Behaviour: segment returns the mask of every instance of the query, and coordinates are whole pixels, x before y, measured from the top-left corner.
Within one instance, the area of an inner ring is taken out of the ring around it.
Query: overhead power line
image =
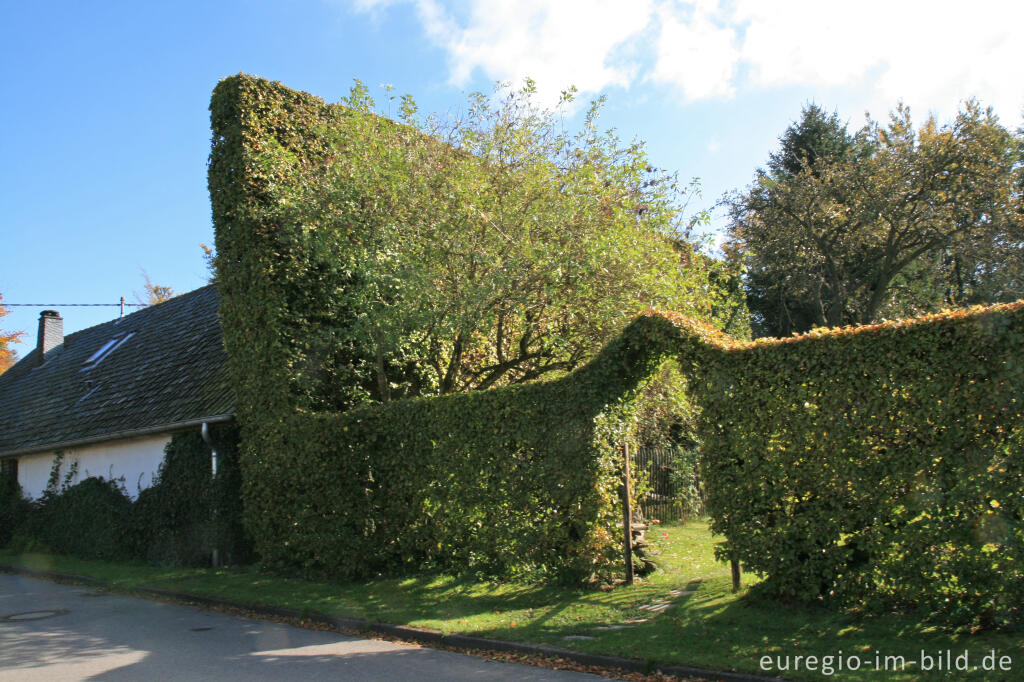
[[[67,307],[119,307],[121,317],[124,316],[126,307],[147,307],[151,304],[141,303],[126,303],[125,298],[122,296],[119,303],[8,303],[0,302],[0,307],[48,307],[52,308]]]

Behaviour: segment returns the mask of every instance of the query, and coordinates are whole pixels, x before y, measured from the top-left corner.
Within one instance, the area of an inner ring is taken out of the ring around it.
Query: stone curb
[[[0,565],[0,572],[36,577],[53,581],[63,582],[82,583],[92,585],[99,587],[107,587],[107,583],[99,579],[75,574],[67,574],[56,572],[4,565]]]
[[[133,588],[132,593],[172,599],[204,606],[229,608],[261,615],[298,621],[305,620],[347,631],[384,635],[429,646],[438,645],[461,649],[545,656],[566,659],[582,665],[619,669],[629,672],[650,673],[657,672],[684,677],[697,677],[728,682],[787,682],[781,678],[712,670],[685,666],[652,664],[640,659],[586,653],[538,644],[505,641],[467,635],[446,635],[437,630],[369,621],[364,619],[337,617],[285,608],[264,606],[250,606],[222,599],[157,588]],[[109,588],[106,582],[91,577],[4,565],[0,565],[0,572]]]

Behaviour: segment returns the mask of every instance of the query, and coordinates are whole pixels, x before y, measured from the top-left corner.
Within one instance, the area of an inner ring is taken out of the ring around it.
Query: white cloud
[[[681,88],[685,97],[691,101],[718,96],[731,96],[735,89],[733,81],[739,56],[736,46],[736,32],[733,27],[720,25],[715,16],[716,8],[713,3],[698,3],[693,7],[674,7],[667,4],[659,8],[657,15],[660,31],[656,46],[657,58],[651,78],[656,81],[675,84]]]
[[[528,75],[538,81],[547,102],[572,83],[586,95],[613,86],[649,82],[672,86],[688,101],[728,97],[751,88],[801,87],[808,89],[843,89],[866,94],[864,103],[878,119],[901,98],[922,115],[929,109],[948,116],[963,98],[974,95],[997,109],[1009,125],[1017,125],[1024,99],[1024,43],[1016,35],[1024,24],[1024,3],[999,0],[944,1],[940,0],[863,0],[842,3],[829,0],[468,0],[453,6],[438,0],[405,0],[414,5],[428,38],[448,54],[450,82],[463,86],[478,74],[493,80],[519,81]],[[371,12],[399,0],[353,0],[356,8]]]
[[[753,83],[765,87],[791,85],[808,87],[861,88],[870,93],[867,105],[878,119],[901,98],[923,114],[929,108],[949,116],[964,97],[977,96],[1009,117],[1019,116],[1024,99],[1024,46],[1015,35],[1024,23],[1024,3],[993,0],[973,0],[968,2],[865,0],[852,4],[803,0],[767,3],[757,0],[738,0],[729,18],[735,25],[746,25],[741,60],[750,67]]]
[[[447,51],[450,65],[450,80],[457,85],[465,85],[477,71],[493,80],[520,82],[527,76],[537,80],[543,99],[553,102],[562,89],[574,84],[583,93],[595,93],[611,85],[628,86],[636,77],[636,66],[615,58],[616,49],[647,26],[653,9],[649,0],[625,3],[614,0],[477,0],[470,2],[467,16],[460,21],[436,0],[418,0],[416,4],[428,37]]]
[[[795,0],[773,3],[739,0],[731,21],[747,25],[742,48],[742,59],[750,66],[755,82],[765,86],[795,84],[825,86],[849,85],[883,60],[877,24],[881,19],[872,0],[864,0],[853,7],[844,3]]]

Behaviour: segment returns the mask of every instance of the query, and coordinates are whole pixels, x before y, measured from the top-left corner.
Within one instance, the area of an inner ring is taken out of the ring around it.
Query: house
[[[26,495],[38,498],[46,488],[56,454],[63,453],[62,479],[72,472],[71,483],[91,475],[122,479],[130,496],[149,486],[162,461],[165,447],[175,433],[233,419],[234,397],[228,378],[218,312],[219,296],[215,286],[210,285],[112,321],[64,337],[63,320],[57,311],[45,310],[40,316],[37,347],[0,377],[0,465],[6,475],[16,477]]]

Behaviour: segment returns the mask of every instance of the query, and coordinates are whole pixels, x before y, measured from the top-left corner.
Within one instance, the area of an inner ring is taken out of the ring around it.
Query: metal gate
[[[696,468],[696,458],[682,458],[674,448],[668,447],[637,448],[634,463],[634,470],[638,476],[643,474],[647,481],[648,491],[639,503],[645,519],[658,519],[662,521],[678,521],[704,514],[704,496],[698,473],[677,471],[680,466],[688,466]],[[680,490],[680,484],[689,480],[691,484],[689,490]]]

